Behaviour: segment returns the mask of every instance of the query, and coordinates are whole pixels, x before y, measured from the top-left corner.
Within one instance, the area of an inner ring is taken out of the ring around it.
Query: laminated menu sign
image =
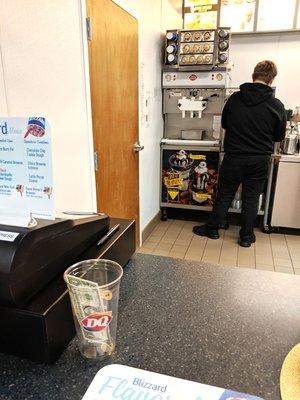
[[[13,215],[16,211],[30,214],[34,217],[49,219],[54,219],[53,183],[52,172],[51,134],[49,124],[45,118],[41,117],[31,117],[27,118],[0,118],[0,208],[2,213]]]
[[[103,368],[98,372],[82,400],[112,400],[116,399],[121,400],[263,400],[262,398],[216,387],[176,378],[142,370],[121,365],[111,365]]]

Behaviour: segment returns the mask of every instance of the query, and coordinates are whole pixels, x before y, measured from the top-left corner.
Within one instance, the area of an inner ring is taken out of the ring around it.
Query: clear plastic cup
[[[94,359],[103,359],[111,355],[115,348],[116,338],[118,307],[119,291],[120,281],[123,274],[123,269],[118,263],[108,260],[100,259],[81,261],[80,262],[68,268],[64,274],[64,279],[67,284],[70,296],[72,308],[79,345],[80,352],[84,357]]]

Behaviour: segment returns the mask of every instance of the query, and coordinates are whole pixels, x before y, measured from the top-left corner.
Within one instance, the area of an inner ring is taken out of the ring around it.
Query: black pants
[[[217,229],[226,220],[227,214],[239,185],[242,184],[242,202],[241,227],[240,236],[244,239],[248,239],[252,237],[258,211],[259,197],[263,190],[268,175],[268,171],[270,160],[270,156],[264,155],[236,155],[226,154],[222,163],[219,174],[219,187],[217,196],[212,215],[208,223],[209,227]]]

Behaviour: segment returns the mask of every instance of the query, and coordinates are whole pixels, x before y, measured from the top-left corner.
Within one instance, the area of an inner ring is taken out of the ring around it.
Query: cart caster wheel
[[[267,234],[271,234],[273,231],[272,227],[268,226],[263,226],[261,230],[262,230],[263,233]]]
[[[167,211],[165,208],[161,210],[161,221],[166,221],[168,220]]]

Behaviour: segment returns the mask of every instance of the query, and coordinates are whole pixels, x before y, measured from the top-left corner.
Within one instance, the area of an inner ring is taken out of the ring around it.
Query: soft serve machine
[[[223,131],[221,127],[221,113],[228,93],[229,77],[227,66],[229,56],[230,28],[219,28],[211,30],[173,30],[167,31],[165,39],[165,58],[162,82],[163,94],[164,136],[161,142],[161,199],[162,219],[167,219],[167,207],[179,208],[211,210],[216,194],[218,178],[218,173],[223,143]]]

